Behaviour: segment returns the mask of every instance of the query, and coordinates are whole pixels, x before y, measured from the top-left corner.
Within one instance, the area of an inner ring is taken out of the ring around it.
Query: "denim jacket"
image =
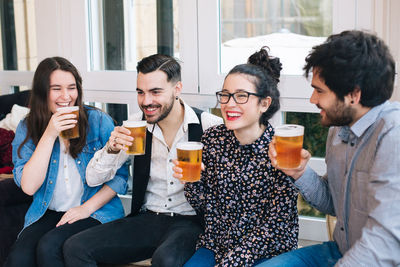
[[[114,126],[112,119],[106,114],[96,109],[85,107],[88,115],[89,126],[87,132],[86,144],[81,152],[75,160],[75,162],[84,186],[84,192],[81,200],[81,204],[85,202],[101,189],[103,185],[95,187],[89,187],[86,182],[86,167],[96,151],[100,150],[106,143]],[[24,230],[28,226],[39,220],[45,213],[51,201],[53,194],[57,178],[59,164],[60,150],[60,146],[58,137],[54,144],[45,180],[41,186],[33,196],[33,201],[25,216]],[[31,157],[36,148],[31,138],[24,144],[20,151],[21,158],[18,155],[18,148],[25,138],[27,131],[26,123],[23,119],[19,124],[12,145],[13,147],[14,179],[17,185],[21,187],[21,180],[24,167]],[[116,196],[90,216],[104,224],[105,223],[125,216],[121,200]],[[124,164],[117,172],[114,178],[106,184],[118,194],[125,194],[127,189],[128,169]]]

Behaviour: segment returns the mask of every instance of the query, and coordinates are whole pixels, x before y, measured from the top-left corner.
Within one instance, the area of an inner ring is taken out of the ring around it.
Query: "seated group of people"
[[[247,63],[235,66],[227,75],[217,96],[223,119],[191,108],[180,97],[182,90],[180,65],[173,57],[157,54],[142,59],[137,66],[137,99],[141,112],[131,115],[132,120],[147,120],[146,155],[133,157],[133,188],[131,213],[125,217],[121,201],[116,194],[126,194],[128,173],[126,148],[133,140],[128,129],[114,124],[110,116],[95,108],[83,105],[82,80],[76,68],[66,59],[59,57],[46,58],[38,66],[33,80],[29,114],[19,124],[13,144],[14,181],[24,192],[34,197],[25,217],[25,224],[6,261],[5,266],[96,266],[100,264],[122,264],[152,258],[152,266],[260,266],[400,266],[400,209],[397,205],[400,198],[400,139],[400,104],[388,102],[394,88],[395,64],[387,46],[375,35],[359,31],[346,31],[331,36],[322,44],[314,47],[306,59],[305,75],[312,73],[311,85],[314,89],[309,101],[321,109],[321,124],[330,128],[326,146],[327,174],[321,177],[306,165],[312,155],[306,150],[301,150],[301,165],[294,169],[281,169],[277,164],[273,128],[268,120],[280,109],[278,85],[282,67],[279,58],[271,57],[265,47],[250,56]],[[338,216],[333,241],[297,249],[298,233],[297,196],[298,192],[313,206],[325,213]],[[200,181],[181,183],[181,169],[175,165],[177,142],[195,140],[203,142],[203,169]],[[61,131],[72,128],[79,124],[79,139],[66,139],[60,136]],[[66,106],[79,106],[79,117],[57,109]]]

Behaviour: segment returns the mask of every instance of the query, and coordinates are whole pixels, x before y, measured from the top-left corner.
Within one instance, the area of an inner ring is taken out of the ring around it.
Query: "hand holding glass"
[[[275,145],[277,156],[277,164],[279,168],[286,169],[291,169],[299,167],[301,160],[301,152],[303,143],[304,127],[299,125],[289,124],[285,124],[287,125],[282,125],[275,128]]]
[[[195,182],[200,180],[201,167],[202,157],[202,152],[203,144],[199,142],[183,142],[177,144],[177,151],[178,165],[182,170],[182,176],[181,180],[188,182]]]
[[[141,121],[123,121],[123,127],[127,128],[130,132],[130,136],[134,138],[132,142],[132,145],[127,147],[129,149],[125,152],[130,155],[141,155],[145,154],[146,136],[146,123],[148,123],[145,120]]]
[[[79,126],[77,122],[74,127],[70,129],[67,129],[63,131],[61,131],[60,136],[65,139],[72,139],[79,138]],[[66,114],[71,113],[76,115],[76,118],[75,118],[78,122],[79,118],[79,106],[72,106],[70,107],[65,107],[57,108],[57,111],[65,111],[67,112],[63,114]]]

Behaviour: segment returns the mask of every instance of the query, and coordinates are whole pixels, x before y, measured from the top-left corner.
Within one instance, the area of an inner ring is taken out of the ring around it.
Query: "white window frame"
[[[96,0],[41,0],[35,2],[38,63],[46,57],[57,56],[62,56],[70,60],[79,70],[83,79],[84,95],[84,101],[110,103],[124,103],[129,105],[129,111],[134,112],[138,110],[136,102],[136,71],[90,71],[90,65],[88,11],[88,1],[98,1]],[[179,25],[180,37],[180,59],[182,63],[182,80],[185,86],[183,98],[193,105],[206,108],[211,98],[207,97],[198,97],[198,87],[197,18],[197,0],[179,0],[179,21],[185,21]],[[22,72],[18,71],[0,71],[0,84],[3,94],[9,93],[8,88],[14,85],[22,85],[30,87],[33,77],[33,71]],[[94,31],[94,38],[101,41],[102,37],[99,31]],[[102,44],[94,46],[94,53],[98,54]],[[129,5],[131,0],[125,0],[124,4]],[[132,17],[127,17],[126,21],[132,22]],[[130,35],[131,40],[135,39]]]

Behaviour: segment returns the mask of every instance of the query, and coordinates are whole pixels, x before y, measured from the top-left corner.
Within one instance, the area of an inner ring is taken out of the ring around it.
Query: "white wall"
[[[400,64],[400,0],[374,0],[374,15],[371,19],[373,20],[373,29],[389,46],[397,64],[397,73],[399,72]],[[396,81],[395,88],[392,100],[400,101],[400,82],[399,75],[396,75]]]

